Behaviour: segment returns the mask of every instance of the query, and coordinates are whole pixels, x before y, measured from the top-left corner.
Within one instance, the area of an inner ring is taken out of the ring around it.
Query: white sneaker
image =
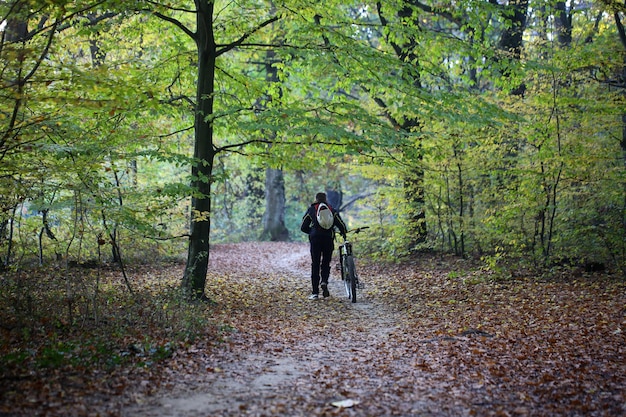
[[[317,300],[319,297],[319,295],[317,294],[312,294],[307,298],[310,300]]]

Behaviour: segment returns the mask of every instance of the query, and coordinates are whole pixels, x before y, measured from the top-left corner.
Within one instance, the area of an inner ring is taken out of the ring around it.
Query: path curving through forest
[[[410,407],[395,404],[397,394],[391,391],[410,389],[397,373],[387,371],[399,358],[389,358],[389,337],[403,325],[399,314],[379,303],[371,296],[367,286],[360,294],[356,305],[347,299],[337,272],[333,270],[329,286],[331,298],[308,301],[310,261],[307,244],[294,243],[246,244],[217,246],[212,255],[212,273],[228,280],[222,287],[230,292],[212,294],[230,320],[234,330],[223,347],[204,357],[204,372],[193,381],[175,381],[149,398],[128,407],[123,412],[123,416],[183,416],[187,417],[261,415],[305,416],[334,414],[342,410],[338,405],[351,405],[350,415],[391,415],[393,410],[403,409],[414,415],[440,414],[445,407],[435,401],[412,397]],[[238,308],[232,301],[238,299],[244,309]],[[386,391],[393,400],[386,404],[385,395]],[[419,387],[410,387],[411,391],[419,392]]]
[[[348,416],[620,416],[626,413],[626,280],[617,272],[588,273],[571,268],[552,271],[508,270],[493,271],[481,263],[444,254],[420,254],[393,264],[357,259],[357,267],[366,286],[355,305],[345,298],[343,286],[334,268],[330,280],[331,298],[308,301],[310,289],[308,244],[303,243],[249,242],[212,246],[206,293],[215,303],[189,305],[174,297],[160,297],[178,286],[183,263],[143,264],[129,272],[134,283],[146,287],[140,296],[119,300],[106,314],[109,332],[126,320],[127,328],[109,343],[101,343],[99,334],[87,334],[76,343],[54,334],[54,326],[29,345],[5,327],[2,334],[14,337],[3,343],[7,368],[0,372],[0,417],[44,416],[93,417]],[[106,280],[123,285],[116,272],[110,270]],[[50,279],[42,281],[42,295],[49,289]],[[37,354],[20,366],[16,360]],[[45,366],[37,359],[58,360]],[[127,355],[129,361],[112,362]]]
[[[208,287],[216,305],[209,307],[211,316],[226,329],[220,343],[192,345],[186,352],[177,352],[152,396],[136,396],[119,413],[126,417],[176,416],[180,417],[233,416],[446,416],[497,415],[605,416],[626,415],[626,364],[622,361],[626,350],[624,307],[626,303],[626,283],[609,275],[567,277],[545,281],[529,276],[505,280],[491,279],[490,272],[462,259],[440,256],[424,256],[395,265],[356,260],[366,286],[355,305],[345,298],[343,287],[334,268],[329,285],[331,297],[309,302],[309,246],[303,243],[253,242],[213,247]]]

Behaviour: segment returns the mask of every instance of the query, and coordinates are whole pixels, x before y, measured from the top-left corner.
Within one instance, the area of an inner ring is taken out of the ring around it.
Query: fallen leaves
[[[625,371],[623,356],[625,348],[624,337],[614,331],[624,322],[624,282],[609,276],[590,277],[588,282],[572,281],[550,282],[528,278],[500,283],[487,281],[468,285],[458,273],[453,279],[432,269],[427,258],[425,263],[408,272],[403,265],[397,271],[405,282],[401,292],[390,286],[379,293],[391,306],[400,295],[411,302],[401,302],[409,322],[429,324],[404,336],[396,345],[429,341],[425,346],[443,367],[428,366],[442,382],[449,376],[468,393],[477,388],[499,399],[471,409],[480,414],[521,410],[531,410],[530,414],[562,415],[594,412],[600,415],[623,414]],[[516,404],[521,398],[525,402],[522,408]],[[616,317],[613,321],[603,320],[608,316]],[[454,299],[454,303],[440,301]],[[460,261],[452,260],[449,266]],[[428,275],[428,285],[423,280]]]
[[[118,309],[106,316],[112,324],[134,320],[144,336],[125,335],[116,351],[134,358],[104,370],[88,368],[80,361],[73,365],[1,374],[3,385],[9,389],[0,395],[0,411],[17,415],[87,415],[96,413],[102,416],[199,415],[241,416],[282,415],[305,416],[360,415],[625,415],[626,366],[624,362],[626,298],[624,281],[605,274],[553,281],[524,278],[493,282],[467,261],[450,257],[423,256],[398,265],[373,264],[361,258],[356,266],[367,286],[355,305],[344,298],[341,281],[331,276],[331,298],[312,302],[306,299],[309,291],[308,246],[296,243],[246,243],[212,247],[207,290],[214,303],[196,308],[192,317],[168,301],[160,303],[157,311],[144,304],[141,319],[130,316],[119,299],[109,299]],[[156,299],[167,285],[155,285],[180,278],[181,265],[172,265],[135,272]],[[59,330],[57,348],[49,359],[81,358],[88,345],[66,339]],[[157,323],[181,330],[195,318],[210,326],[203,334],[191,326],[186,336],[176,341],[173,332],[163,332]],[[16,361],[20,360],[15,337],[9,345],[3,343],[3,355],[11,345]]]

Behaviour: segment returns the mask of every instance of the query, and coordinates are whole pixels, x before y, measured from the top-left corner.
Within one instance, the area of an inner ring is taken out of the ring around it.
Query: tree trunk
[[[285,197],[284,176],[282,170],[278,169],[266,168],[265,191],[265,195],[266,209],[263,216],[263,225],[264,229],[261,236],[261,240],[282,241],[289,241],[289,233],[284,223],[285,205]],[[268,50],[266,54],[265,67],[266,80],[269,84],[279,82],[276,54],[273,50]],[[267,95],[263,101],[270,101],[272,97]],[[279,95],[282,95],[280,88]],[[262,101],[261,105],[264,106]]]
[[[417,153],[405,155],[405,159],[410,166],[403,177],[405,199],[409,208],[409,214],[407,220],[407,231],[410,237],[409,247],[412,251],[421,243],[425,241],[427,237],[426,218],[424,208],[425,204],[424,193],[424,172],[420,165],[423,156],[420,142],[416,147]],[[414,69],[406,76],[416,90],[422,88],[421,79],[419,70],[420,58],[416,53],[419,49],[419,44],[417,39],[410,37],[400,44],[388,39],[398,58],[405,63],[412,63]],[[421,128],[421,121],[415,117],[407,117],[402,120],[394,118],[387,110],[387,106],[380,98],[375,98],[375,102],[385,110],[385,115],[395,128],[410,135],[417,133]],[[398,12],[397,17],[401,20],[410,21],[419,28],[419,16],[413,12],[408,1]],[[388,26],[388,22],[382,12],[382,2],[377,2],[377,10],[382,26]]]
[[[411,239],[409,243],[410,249],[413,250],[420,244],[425,242],[427,237],[426,217],[424,208],[425,204],[424,191],[424,171],[417,164],[421,159],[421,154],[413,167],[409,169],[404,178],[404,190],[409,210],[409,217],[407,226],[409,235]]]
[[[503,31],[499,41],[498,48],[502,51],[506,61],[513,62],[518,62],[521,57],[523,49],[523,34],[526,27],[529,0],[513,0],[509,2],[507,13],[503,17],[507,23]],[[526,85],[522,82],[511,90],[511,95],[523,96],[526,90]],[[503,71],[503,77],[511,77],[511,70],[506,67]]]
[[[572,12],[568,8],[566,2],[562,1],[558,1],[556,4],[556,12],[554,18],[555,26],[559,43],[563,47],[570,47],[572,40]]]
[[[285,203],[285,195],[284,178],[282,170],[278,169],[266,168],[265,193],[266,209],[263,218],[264,229],[261,238],[262,240],[281,241],[289,241],[289,233],[284,223]]]
[[[192,185],[195,193],[191,201],[191,211],[190,232],[187,261],[182,282],[182,288],[191,296],[195,298],[204,298],[206,279],[208,269],[209,253],[212,168],[214,163],[215,151],[213,140],[213,101],[216,49],[212,24],[213,14],[213,0],[196,0],[197,16],[197,27],[196,40],[198,52],[198,77],[196,101],[194,163],[192,167]]]
[[[338,183],[337,187],[329,188],[327,187],[325,191],[327,196],[327,201],[334,209],[338,210],[342,210],[343,198],[343,194],[340,187],[342,185]]]
[[[620,17],[619,13],[614,11],[614,17],[620,41],[624,50],[626,50],[626,31]],[[622,127],[622,137],[620,141],[622,156],[625,166],[626,164],[626,113],[622,113],[621,117]],[[626,183],[622,183],[622,188],[624,191],[622,211],[621,215],[622,219],[622,233],[626,235]],[[622,63],[621,79],[618,87],[622,89],[623,92],[626,92],[626,56],[624,56]],[[621,240],[624,241],[624,235]],[[624,272],[625,276],[626,272]]]

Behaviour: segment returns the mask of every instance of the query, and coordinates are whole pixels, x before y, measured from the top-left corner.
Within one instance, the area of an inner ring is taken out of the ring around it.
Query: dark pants
[[[312,294],[319,294],[320,277],[321,279],[321,283],[328,283],[330,272],[330,266],[332,255],[334,249],[333,238],[332,236],[310,236],[310,248],[312,264],[311,265],[311,274]]]

